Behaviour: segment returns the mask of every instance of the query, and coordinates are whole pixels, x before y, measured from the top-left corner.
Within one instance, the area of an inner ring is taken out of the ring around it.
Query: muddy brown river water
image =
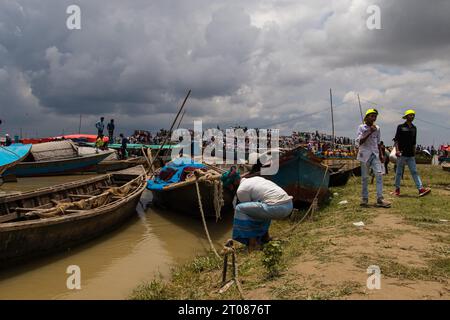
[[[167,278],[170,274],[170,269],[174,264],[184,262],[209,249],[209,245],[200,219],[185,217],[177,213],[165,211],[151,207],[151,192],[145,191],[136,210],[136,215],[117,230],[71,250],[35,260],[14,268],[0,271],[0,299],[126,299],[135,287],[144,282],[160,276]],[[92,175],[19,179],[19,183],[8,183],[0,186],[0,195],[6,192],[25,191],[71,181],[87,178]],[[232,214],[228,214],[220,222],[208,221],[208,227],[212,240],[218,249],[231,236]],[[66,272],[69,265],[78,265],[81,271],[81,289],[68,290],[66,283],[69,276]]]

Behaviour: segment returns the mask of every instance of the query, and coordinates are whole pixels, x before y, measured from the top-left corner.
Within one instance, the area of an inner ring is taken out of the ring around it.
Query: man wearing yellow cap
[[[371,168],[375,175],[376,179],[377,201],[376,205],[384,208],[388,208],[392,205],[383,199],[383,168],[382,163],[384,163],[384,154],[381,153],[380,146],[381,139],[380,128],[375,123],[379,112],[375,109],[369,109],[366,113],[363,124],[359,126],[357,136],[356,143],[359,148],[357,158],[361,163],[362,193],[362,199],[361,206],[368,206],[368,199],[369,195],[368,191],[369,169]]]
[[[406,111],[403,117],[406,121],[406,122],[398,126],[394,140],[395,144],[397,160],[397,164],[395,182],[395,190],[393,194],[400,197],[400,184],[405,164],[408,165],[410,171],[417,188],[418,188],[420,197],[430,193],[431,189],[423,187],[422,182],[417,172],[415,156],[416,145],[417,129],[412,123],[415,117],[415,111],[410,109]]]

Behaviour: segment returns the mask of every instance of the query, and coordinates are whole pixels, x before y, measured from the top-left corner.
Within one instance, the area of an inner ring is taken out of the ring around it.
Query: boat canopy
[[[168,163],[163,167],[158,175],[155,179],[148,180],[147,189],[154,191],[157,190],[162,190],[165,186],[185,180],[188,173],[189,173],[196,169],[206,169],[206,166],[200,163],[195,162],[191,158],[181,157],[182,158],[177,158],[172,161]]]
[[[33,145],[31,149],[31,153],[35,161],[42,161],[60,159],[65,159],[78,157],[78,150],[76,145],[74,145],[72,141],[68,140],[62,140],[64,141],[59,141],[42,143]]]
[[[8,166],[26,157],[29,152],[31,148],[31,144],[24,145],[22,144],[13,144],[11,145],[6,147],[1,145],[0,150],[0,172],[3,167],[4,167]]]

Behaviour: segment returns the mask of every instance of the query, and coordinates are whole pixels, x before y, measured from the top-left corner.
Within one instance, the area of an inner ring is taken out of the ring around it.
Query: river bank
[[[384,179],[384,192],[386,199],[393,202],[392,209],[383,209],[375,207],[363,208],[359,207],[360,177],[352,177],[346,186],[332,189],[334,196],[329,205],[318,210],[311,219],[297,225],[293,231],[286,233],[298,222],[292,221],[277,221],[272,223],[271,234],[280,240],[283,253],[279,267],[280,275],[270,278],[262,262],[264,255],[262,250],[250,253],[242,246],[237,247],[237,265],[245,299],[450,299],[450,175],[441,168],[428,165],[418,165],[419,172],[425,185],[432,188],[432,194],[419,199],[412,180],[407,170],[402,186],[402,196],[396,199],[388,193],[394,189],[392,170]],[[212,254],[198,257],[187,263],[174,266],[169,277],[159,277],[142,284],[130,295],[130,299],[240,299],[240,295],[235,285],[224,293],[218,293],[221,283],[223,262]],[[380,289],[371,290],[367,287],[368,267],[374,265],[381,269]],[[375,186],[370,185],[371,203],[374,204]],[[355,222],[363,222],[364,226],[354,226]]]

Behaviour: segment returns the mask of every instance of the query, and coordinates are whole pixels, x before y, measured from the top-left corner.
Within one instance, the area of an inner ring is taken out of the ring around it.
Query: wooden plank
[[[74,198],[78,198],[85,199],[93,197],[93,195],[79,194],[68,194],[68,197]]]
[[[9,221],[14,220],[20,217],[21,216],[16,213],[10,213],[12,214],[1,215],[0,218],[0,223],[8,222]]]

